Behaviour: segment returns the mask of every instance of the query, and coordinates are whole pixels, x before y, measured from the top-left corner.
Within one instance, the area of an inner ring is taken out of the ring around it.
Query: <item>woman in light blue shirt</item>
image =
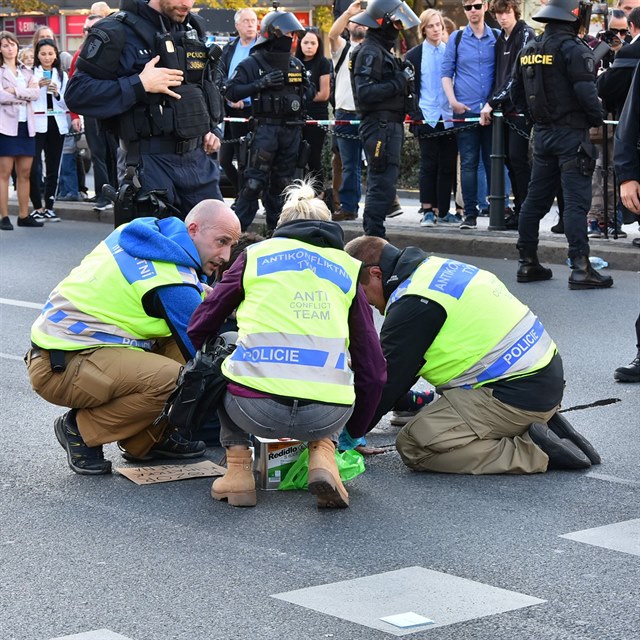
[[[423,43],[412,49],[406,54],[406,59],[414,65],[416,77],[416,93],[418,110],[412,117],[425,123],[412,126],[412,131],[419,140],[421,155],[419,182],[422,219],[421,226],[430,227],[436,224],[459,224],[461,219],[449,213],[449,209],[456,168],[457,145],[452,120],[453,114],[441,82],[441,64],[445,49],[443,38],[445,30],[442,14],[435,9],[428,9],[420,15],[420,31],[424,39]],[[430,136],[436,132],[441,135]]]

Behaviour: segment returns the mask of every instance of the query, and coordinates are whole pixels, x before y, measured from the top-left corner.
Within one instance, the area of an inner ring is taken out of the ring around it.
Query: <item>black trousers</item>
[[[44,150],[46,170],[45,174],[44,207],[51,210],[54,208],[54,203],[57,190],[58,178],[64,138],[60,133],[55,117],[47,116],[47,131],[43,133],[36,133],[36,152],[30,178],[30,197],[34,209],[41,209],[43,205],[41,182],[42,184],[42,165],[41,158]]]
[[[588,130],[564,128],[552,128],[535,125],[534,130],[534,155],[531,180],[526,198],[522,206],[519,219],[519,231],[518,248],[538,249],[539,222],[549,210],[561,184],[564,198],[564,227],[569,246],[568,257],[589,256],[589,249],[586,218],[591,204],[591,175],[583,175],[576,164],[577,152],[581,142],[588,138]]]
[[[505,131],[507,155],[507,166],[514,196],[514,212],[518,214],[526,197],[531,177],[531,167],[529,159],[529,142],[528,137],[531,131],[531,126],[526,125],[523,117],[511,116],[506,116]],[[527,136],[521,135],[518,131]]]
[[[365,235],[385,238],[385,230],[384,221],[396,196],[396,188],[400,166],[401,151],[404,140],[404,129],[402,123],[383,121],[364,116],[358,129],[367,162],[367,187],[363,217],[363,226]]]
[[[268,229],[275,229],[283,204],[282,191],[293,181],[296,170],[302,133],[301,126],[278,125],[258,123],[249,152],[249,161],[243,175],[243,187],[236,202],[235,212],[240,221],[242,230],[245,231],[251,224],[256,214],[258,206],[258,199],[264,190],[262,198],[265,209]]]
[[[237,122],[225,122],[224,127],[224,139],[218,154],[218,158],[220,165],[226,176],[234,187],[236,196],[239,192],[241,188],[241,173],[244,168],[233,164],[233,160],[239,158],[239,149],[240,145],[238,142],[230,143],[226,141],[232,140],[236,140],[248,134],[250,129],[249,123]],[[249,118],[252,113],[251,108],[239,109],[233,108],[226,106],[226,116],[230,117],[245,118]]]
[[[317,125],[305,125],[302,133],[304,140],[308,142],[310,147],[307,165],[309,177],[313,180],[315,190],[318,193],[324,190],[324,173],[322,165],[322,153],[324,141],[327,133],[325,129]]]
[[[452,129],[450,135],[443,135],[427,137],[430,133],[445,132],[444,123],[437,123],[435,127],[425,124],[420,126],[415,133],[419,136],[421,156],[419,179],[420,200],[421,204],[428,203],[433,207],[437,207],[440,218],[446,216],[449,211],[452,190],[456,172],[457,142]]]

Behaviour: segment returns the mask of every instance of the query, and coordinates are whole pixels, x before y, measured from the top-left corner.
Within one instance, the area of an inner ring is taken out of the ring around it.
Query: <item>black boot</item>
[[[551,269],[545,268],[540,264],[537,256],[537,252],[535,248],[519,248],[520,257],[519,266],[517,273],[517,281],[522,283],[548,280],[552,278],[552,273]]]
[[[569,440],[560,438],[543,423],[534,423],[529,426],[528,433],[533,441],[549,458],[548,469],[583,469],[591,466],[590,460],[579,447]]]
[[[617,368],[614,373],[614,379],[621,382],[640,382],[640,349],[635,359],[627,366]]]
[[[552,418],[548,421],[547,425],[557,436],[571,441],[588,457],[592,465],[597,465],[601,463],[601,457],[590,442],[584,436],[577,432],[574,428],[564,416],[556,412]]]
[[[614,280],[609,276],[603,276],[592,267],[587,255],[575,257],[570,259],[571,272],[568,282],[569,289],[575,290],[580,289],[607,288],[612,286]]]

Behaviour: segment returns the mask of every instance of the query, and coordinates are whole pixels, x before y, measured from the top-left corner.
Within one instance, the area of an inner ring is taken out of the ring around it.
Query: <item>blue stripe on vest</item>
[[[346,293],[351,289],[352,279],[346,270],[340,265],[325,258],[319,254],[303,249],[292,249],[294,250],[280,252],[257,258],[257,275],[261,276],[282,271],[302,271],[309,268],[318,278],[330,281]]]
[[[49,321],[50,321],[54,323],[58,323],[67,318],[68,314],[61,310],[59,310],[53,314],[49,317]]]
[[[115,335],[103,332],[95,332],[90,336],[98,342],[117,344],[129,347],[138,347],[146,350],[150,350],[152,346],[152,341],[150,340],[137,339],[120,337]]]
[[[452,260],[447,260],[438,271],[433,278],[428,288],[435,291],[449,295],[459,300],[466,288],[475,275],[479,272],[479,269],[471,265]]]
[[[247,349],[239,344],[230,358],[233,360],[268,363],[281,363],[317,367],[324,367],[328,358],[328,352],[324,351],[309,349],[303,349],[292,347],[282,347],[264,346]]]
[[[478,376],[478,382],[482,382],[500,377],[533,347],[540,339],[544,332],[544,327],[538,318],[531,328],[516,341],[513,345],[503,352],[495,362],[491,366]]]
[[[145,259],[133,257],[125,252],[118,243],[120,233],[113,233],[105,239],[105,243],[109,249],[122,273],[129,284],[132,284],[137,281],[148,279],[157,275],[155,268],[151,261]]]

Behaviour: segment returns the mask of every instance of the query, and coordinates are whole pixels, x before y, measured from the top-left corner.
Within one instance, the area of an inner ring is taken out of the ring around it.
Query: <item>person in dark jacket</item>
[[[227,43],[223,49],[217,69],[217,75],[220,85],[224,87],[240,62],[248,57],[257,40],[258,20],[254,10],[250,8],[237,10],[234,21],[238,36]],[[249,133],[249,124],[245,122],[228,122],[224,123],[224,141],[219,152],[219,162],[225,174],[234,187],[236,198],[242,186],[240,182],[242,166],[237,169],[233,162],[234,158],[238,160],[240,146],[239,142],[228,142],[232,140],[237,140]],[[225,101],[225,116],[231,118],[250,118],[252,113],[250,96],[236,102]]]
[[[141,184],[139,197],[151,191],[165,191],[161,198],[180,212],[182,219],[199,202],[205,199],[223,199],[219,189],[219,167],[211,155],[219,150],[220,142],[218,125],[222,116],[220,94],[209,74],[208,51],[204,43],[204,29],[200,18],[190,12],[195,0],[122,0],[120,12],[102,19],[91,28],[78,57],[76,70],[65,93],[66,104],[74,112],[101,120],[119,139],[121,148],[126,151],[127,185]],[[116,202],[116,217],[120,213]]]
[[[489,10],[495,15],[501,30],[496,42],[495,51],[496,58],[494,86],[491,96],[480,113],[481,124],[489,124],[493,110],[501,110],[505,119],[505,148],[507,152],[507,162],[514,198],[514,212],[505,221],[507,229],[517,229],[520,209],[527,192],[531,174],[528,149],[531,124],[526,122],[522,114],[517,114],[509,94],[513,81],[513,73],[519,53],[535,36],[534,30],[521,19],[521,0],[493,0]]]
[[[601,461],[596,451],[557,411],[563,395],[564,381],[562,360],[553,341],[539,319],[491,273],[451,259],[429,255],[415,246],[400,250],[383,239],[363,236],[348,242],[344,251],[365,263],[359,278],[369,303],[385,315],[380,337],[387,366],[387,382],[369,430],[420,377],[434,386],[441,397],[424,408],[400,431],[395,444],[405,464],[414,470],[447,473],[491,474],[496,473],[539,473],[551,468],[586,468]]]
[[[343,252],[344,235],[340,226],[332,221],[325,203],[316,198],[309,182],[288,186],[286,200],[273,237],[245,249],[192,318],[187,331],[195,346],[200,347],[207,337],[217,335],[226,319],[235,309],[239,335],[237,349],[223,363],[223,372],[229,383],[222,405],[218,410],[222,427],[220,441],[227,450],[227,474],[213,483],[211,496],[235,506],[256,506],[256,494],[251,462],[250,434],[271,438],[288,437],[309,442],[309,491],[318,497],[318,507],[345,508],[350,502],[337,470],[334,443],[345,424],[362,432],[373,417],[385,380],[385,365],[373,320],[364,292],[357,284],[360,263]]]
[[[543,35],[530,42],[520,53],[511,91],[512,100],[520,112],[526,113],[534,123],[535,141],[531,182],[520,214],[518,246],[520,257],[517,282],[531,282],[551,279],[553,272],[539,263],[537,253],[540,220],[548,212],[558,187],[562,183],[564,202],[564,230],[569,244],[568,255],[571,269],[568,285],[573,290],[611,287],[613,279],[599,273],[590,265],[586,218],[591,204],[591,179],[595,166],[596,152],[589,138],[589,128],[602,126],[602,107],[596,91],[594,71],[595,63],[592,50],[577,36],[579,29],[587,24],[590,7],[576,0],[551,0],[534,15],[534,19],[547,24]]]

